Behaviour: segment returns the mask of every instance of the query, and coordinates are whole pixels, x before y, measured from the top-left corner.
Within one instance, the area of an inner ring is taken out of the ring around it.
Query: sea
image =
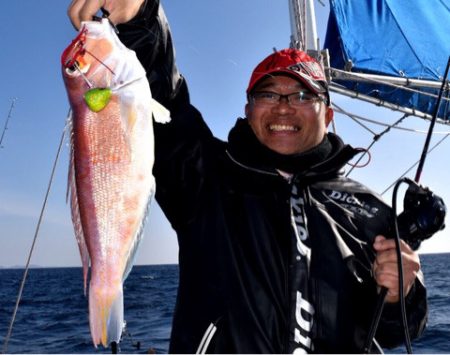
[[[102,347],[94,348],[90,337],[88,321],[87,300],[84,294],[81,268],[31,268],[29,272],[6,352],[11,353],[40,353],[55,354],[112,353],[112,349]],[[173,265],[134,266],[124,286],[124,295],[126,328],[124,335],[117,351],[121,353],[167,353],[171,327],[171,321],[176,297],[178,277],[178,265]],[[413,353],[450,353],[450,254],[445,254],[427,254],[421,256],[422,266],[424,272],[428,291],[429,311],[429,319],[427,327],[421,338],[412,342]],[[2,350],[13,312],[24,271],[23,269],[0,269],[0,345]],[[402,346],[395,349],[385,349],[385,353],[406,353],[406,348]]]

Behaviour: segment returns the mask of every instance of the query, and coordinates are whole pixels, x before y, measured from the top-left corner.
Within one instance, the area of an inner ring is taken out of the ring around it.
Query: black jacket
[[[136,18],[127,24],[119,26],[122,42],[136,51],[147,72],[153,95],[171,111],[172,122],[165,125],[155,124],[155,145],[156,153],[154,171],[157,187],[156,198],[178,236],[180,280],[171,336],[170,353],[192,353],[198,350],[219,353],[285,353],[294,351],[292,343],[295,321],[295,290],[292,285],[295,278],[295,232],[292,221],[290,200],[294,184],[305,202],[306,227],[310,236],[312,253],[309,271],[312,299],[315,311],[312,333],[315,352],[361,352],[377,299],[377,289],[371,273],[371,264],[375,255],[371,245],[376,234],[389,234],[391,209],[378,196],[362,185],[343,176],[338,172],[356,152],[333,134],[327,135],[333,149],[324,161],[311,167],[298,169],[290,181],[281,176],[274,167],[251,154],[250,150],[214,138],[198,111],[190,104],[186,83],[176,70],[168,25],[157,1],[149,1]],[[427,312],[425,289],[419,279],[406,299],[411,336],[416,337],[423,331]],[[402,342],[398,305],[386,305],[376,338],[382,346],[395,346]],[[240,120],[236,126],[246,124]]]

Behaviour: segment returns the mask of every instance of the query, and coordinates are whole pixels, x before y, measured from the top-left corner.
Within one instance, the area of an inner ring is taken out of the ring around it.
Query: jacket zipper
[[[290,292],[290,272],[292,260],[292,239],[289,243],[289,248],[287,258],[288,262],[287,264],[287,268],[285,286],[285,296],[288,301],[288,305],[286,323],[286,330],[284,342],[284,348],[282,353],[287,353],[289,349],[289,344],[290,334],[292,322],[292,300]],[[288,201],[289,205],[290,231],[290,239],[293,238],[296,232],[295,228],[296,228],[295,222],[292,215],[292,208],[291,204],[292,190],[294,182],[293,177],[289,181],[289,197]]]

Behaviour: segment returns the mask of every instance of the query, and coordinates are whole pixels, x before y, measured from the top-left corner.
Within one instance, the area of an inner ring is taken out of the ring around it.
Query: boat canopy
[[[404,107],[430,114],[434,112],[438,94],[450,54],[450,0],[330,0],[330,14],[324,47],[329,50],[332,82],[347,89]],[[441,120],[450,121],[449,99],[442,100],[438,116]],[[371,74],[365,79],[349,76],[349,72]],[[379,75],[396,79],[389,84],[380,83]]]

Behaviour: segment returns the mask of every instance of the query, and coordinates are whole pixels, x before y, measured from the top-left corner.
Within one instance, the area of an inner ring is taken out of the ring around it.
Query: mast
[[[305,51],[319,51],[319,47],[314,6],[313,0],[289,0],[289,8],[291,27],[291,42],[290,44],[291,48],[296,48]]]

